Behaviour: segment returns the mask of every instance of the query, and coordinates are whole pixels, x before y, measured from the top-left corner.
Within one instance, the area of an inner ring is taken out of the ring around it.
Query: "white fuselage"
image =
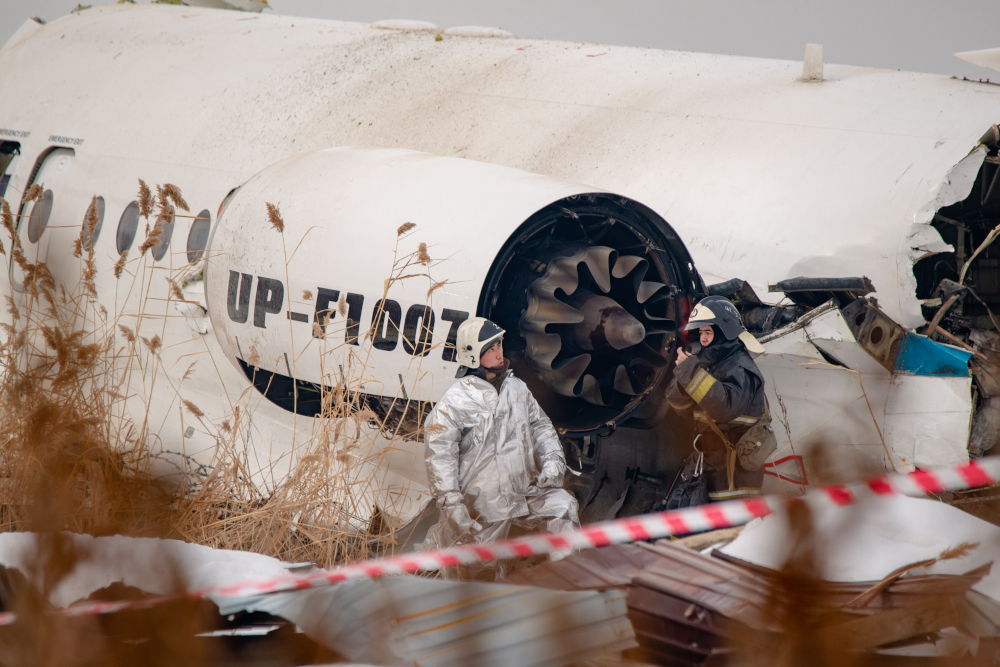
[[[869,277],[882,310],[906,328],[923,324],[912,268],[916,257],[950,249],[930,225],[936,209],[964,198],[983,153],[954,171],[997,117],[1000,90],[935,75],[827,65],[823,82],[800,82],[801,63],[515,38],[446,37],[438,42],[433,32],[377,29],[368,25],[161,5],[114,5],[92,8],[42,25],[28,21],[0,52],[0,139],[21,143],[5,197],[16,205],[39,159],[55,146],[66,156],[45,241],[34,250],[60,280],[77,281],[80,267],[69,251],[93,195],[103,196],[106,213],[96,247],[98,301],[112,313],[137,312],[139,293],[110,274],[119,256],[115,231],[141,180],[151,184],[176,183],[195,215],[206,209],[214,220],[226,195],[269,166],[294,156],[331,147],[367,146],[415,150],[543,175],[566,194],[606,190],[641,202],[667,220],[682,240],[706,283],[742,277],[766,300],[767,284],[794,277]],[[143,404],[170,433],[182,420],[177,391],[200,405],[210,419],[220,419],[249,387],[243,374],[226,361],[236,338],[217,341],[218,323],[170,306],[139,324],[140,333],[189,340],[162,352],[163,399]],[[475,202],[464,202],[462,222],[419,219],[415,240],[433,245],[437,279],[456,278],[437,298],[473,314],[495,249],[523,219],[496,214],[497,202],[484,199],[478,217]],[[331,289],[365,292],[359,320],[367,327],[393,262],[396,227],[407,221],[405,200],[378,202],[389,214],[351,230],[324,228],[322,219],[296,222],[330,243]],[[256,446],[286,469],[302,423],[273,405],[260,404]],[[193,219],[178,217],[162,265],[187,276],[185,246]],[[454,365],[435,360],[419,389],[421,400],[435,401],[452,381]],[[288,192],[282,211],[318,209],[324,192]],[[272,317],[285,321],[299,294],[318,285],[288,278],[286,305]],[[412,452],[392,465],[401,478],[422,478],[422,464]],[[197,435],[169,446],[204,457],[215,440]],[[377,374],[384,385],[408,359],[400,348]],[[301,237],[274,246],[274,271],[282,269]],[[132,249],[130,273],[145,275],[156,263]],[[423,303],[429,284],[401,286],[408,304]],[[149,279],[146,305],[167,297],[168,283]],[[207,358],[180,390],[180,377],[197,354]],[[205,302],[200,284],[194,280],[184,295]],[[259,243],[266,226],[247,237]]]

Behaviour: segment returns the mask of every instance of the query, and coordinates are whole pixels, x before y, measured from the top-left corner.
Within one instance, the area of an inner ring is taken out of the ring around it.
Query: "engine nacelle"
[[[699,282],[687,252],[668,224],[651,210],[627,198],[512,168],[397,149],[337,148],[310,153],[276,163],[248,181],[231,198],[212,235],[205,286],[209,312],[223,351],[272,402],[301,414],[316,415],[320,409],[317,385],[334,386],[347,372],[360,380],[354,389],[374,399],[397,396],[434,402],[451,385],[457,369],[454,346],[459,323],[479,313],[506,328],[505,353],[559,427],[576,434],[608,427],[636,411],[669,374],[668,358]],[[418,257],[418,241],[425,243],[430,262]],[[398,233],[406,222],[417,225],[412,233]],[[268,209],[274,205],[282,225]]]

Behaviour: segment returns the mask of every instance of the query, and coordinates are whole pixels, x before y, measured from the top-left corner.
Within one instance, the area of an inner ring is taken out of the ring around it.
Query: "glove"
[[[561,486],[564,472],[564,466],[556,461],[550,460],[543,463],[542,469],[537,481],[538,488],[555,488]]]
[[[441,512],[452,529],[455,530],[457,535],[462,535],[467,533],[473,535],[482,531],[482,525],[472,519],[467,507],[461,501],[461,495],[457,493],[447,493],[439,502]]]

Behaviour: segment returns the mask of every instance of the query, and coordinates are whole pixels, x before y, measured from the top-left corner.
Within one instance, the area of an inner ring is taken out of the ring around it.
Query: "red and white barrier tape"
[[[468,544],[434,552],[415,553],[366,561],[304,575],[288,575],[268,579],[243,581],[232,585],[193,592],[188,596],[194,598],[255,596],[321,587],[352,580],[441,570],[449,567],[544,554],[567,549],[577,550],[687,534],[741,525],[778,510],[789,501],[776,495],[734,500],[613,520],[559,533],[535,534],[486,545]],[[810,490],[801,498],[807,502],[831,502],[838,506],[850,505],[868,497],[894,495],[917,496],[986,486],[1000,480],[1000,458],[973,462],[958,466],[879,476],[862,483],[830,486]],[[64,613],[74,616],[118,612],[127,609],[148,608],[174,598],[158,597],[139,601],[108,602],[102,601],[77,604],[65,609]],[[0,614],[0,626],[14,621],[13,614]]]

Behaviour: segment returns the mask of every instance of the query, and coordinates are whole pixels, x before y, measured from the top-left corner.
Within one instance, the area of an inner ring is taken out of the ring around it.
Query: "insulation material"
[[[968,362],[973,353],[954,347],[936,342],[924,336],[907,332],[902,341],[896,361],[895,371],[911,375],[945,377],[970,377]]]
[[[623,596],[620,592],[556,592],[533,587],[447,581],[404,576],[348,583],[320,589],[258,597],[225,597],[208,594],[223,616],[242,611],[267,611],[293,622],[310,637],[352,659],[383,665],[459,666],[484,665],[566,665],[636,647]],[[297,566],[255,553],[214,549],[178,541],[149,538],[101,537],[63,533],[80,558],[73,570],[50,591],[49,601],[62,608],[116,582],[156,595],[223,587],[247,579],[269,580],[285,575]],[[33,566],[45,545],[33,533],[4,533],[0,535],[0,565],[20,570],[41,589],[42,585]]]
[[[49,600],[55,607],[64,607],[116,582],[155,594],[172,594],[182,590],[201,590],[211,587],[225,586],[249,578],[271,578],[287,574],[295,565],[256,553],[217,549],[174,540],[117,536],[98,537],[68,533],[63,533],[79,557],[73,570],[49,591]],[[20,570],[40,589],[44,588],[35,567],[40,555],[46,553],[46,544],[34,533],[0,533],[0,565]],[[213,602],[220,603],[221,597],[209,595]]]
[[[932,500],[903,497],[870,498],[852,508],[818,507],[812,513],[814,529],[812,545],[815,553],[821,555],[821,576],[831,581],[850,582],[880,580],[899,567],[937,557],[946,550],[968,542],[979,545],[963,558],[939,562],[922,569],[929,574],[962,574],[1000,559],[1000,528],[944,503]],[[786,513],[777,513],[749,524],[735,540],[719,550],[724,554],[757,565],[773,569],[780,569],[796,544],[789,532]],[[972,588],[995,601],[1000,601],[1000,570],[995,569]]]

